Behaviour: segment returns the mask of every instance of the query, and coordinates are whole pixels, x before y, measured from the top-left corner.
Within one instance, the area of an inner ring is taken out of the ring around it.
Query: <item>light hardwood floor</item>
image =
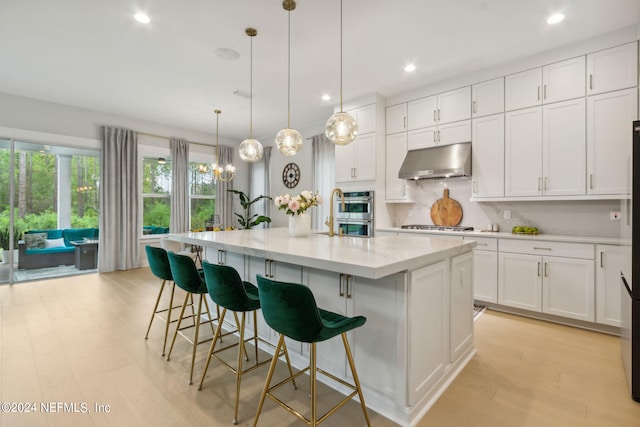
[[[193,385],[187,384],[191,345],[178,339],[170,363],[161,357],[163,323],[155,321],[148,341],[144,339],[146,326],[160,283],[145,268],[132,271],[79,276],[0,287],[0,402],[36,403],[36,413],[0,413],[0,427],[27,426],[232,426],[234,376],[213,360],[202,391],[197,389],[208,345],[199,349]],[[423,426],[640,426],[640,405],[630,400],[620,360],[619,340],[615,337],[489,311],[476,321],[476,345],[478,353],[418,425]],[[243,378],[238,425],[251,425],[267,369],[259,369]],[[350,426],[365,425],[357,402],[351,402],[322,424],[328,426]],[[259,426],[298,426],[303,424],[267,400]],[[43,412],[41,404],[47,402],[86,405],[91,413]],[[300,409],[308,405],[305,381],[301,381],[299,390],[283,389],[284,398],[294,400]],[[396,425],[378,414],[370,412],[372,425],[383,427]],[[332,391],[322,387],[322,405],[336,397]],[[109,405],[109,412],[95,412],[95,404]]]

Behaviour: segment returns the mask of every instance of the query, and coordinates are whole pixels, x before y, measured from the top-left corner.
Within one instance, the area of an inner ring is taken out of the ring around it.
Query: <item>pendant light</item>
[[[221,114],[221,110],[213,110],[216,115],[216,153],[215,162],[212,166],[212,170],[214,177],[214,182],[220,181],[227,182],[231,181],[233,179],[235,172],[235,167],[231,164],[227,164],[224,168],[220,165],[219,160],[219,144],[218,140],[219,136],[219,115]]]
[[[298,131],[291,128],[290,121],[291,110],[290,105],[290,66],[291,36],[291,28],[290,15],[291,11],[295,9],[296,5],[295,0],[284,0],[282,4],[284,9],[288,11],[288,109],[287,128],[280,130],[277,134],[275,140],[278,150],[283,154],[287,156],[293,156],[299,151],[302,146],[302,137]]]
[[[253,70],[252,61],[252,47],[253,39],[257,34],[257,30],[253,28],[246,28],[245,33],[251,39],[250,48],[250,121],[249,138],[242,141],[239,147],[239,154],[242,160],[249,162],[255,162],[261,159],[263,154],[263,146],[259,141],[253,138],[252,132],[253,90],[253,83],[252,74]]]
[[[342,47],[342,34],[343,30],[342,17],[342,0],[340,0],[340,111],[335,113],[327,120],[325,128],[325,134],[331,142],[337,145],[346,145],[355,140],[358,132],[358,126],[356,120],[349,114],[343,111],[342,75],[342,62],[343,58]]]

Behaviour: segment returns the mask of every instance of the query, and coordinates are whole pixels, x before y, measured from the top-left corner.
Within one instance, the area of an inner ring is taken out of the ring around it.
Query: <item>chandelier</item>
[[[213,110],[216,115],[216,153],[215,162],[212,166],[213,178],[215,184],[219,180],[224,182],[228,182],[232,180],[234,176],[235,172],[235,167],[230,163],[223,167],[219,164],[219,141],[218,143],[219,135],[219,115],[221,114],[221,110]]]
[[[246,28],[245,33],[249,36],[251,41],[250,48],[250,121],[249,138],[242,141],[239,147],[239,154],[242,160],[250,162],[255,162],[261,159],[263,155],[263,146],[258,140],[253,138],[252,129],[253,96],[253,67],[252,63],[253,54],[252,56],[253,48],[252,50],[253,39],[257,34],[257,30],[253,28]]]

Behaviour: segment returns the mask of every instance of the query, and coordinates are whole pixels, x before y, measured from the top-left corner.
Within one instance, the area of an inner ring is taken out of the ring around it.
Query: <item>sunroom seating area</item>
[[[53,267],[61,265],[73,265],[75,262],[75,246],[70,242],[88,240],[94,240],[98,238],[98,228],[84,228],[82,229],[62,229],[40,230],[33,230],[25,232],[23,236],[23,240],[19,241],[18,248],[18,269],[29,269]]]

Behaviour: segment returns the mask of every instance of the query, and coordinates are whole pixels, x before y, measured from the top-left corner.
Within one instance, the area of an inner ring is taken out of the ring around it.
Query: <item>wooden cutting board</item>
[[[460,204],[456,200],[449,198],[449,189],[444,189],[443,194],[443,198],[439,199],[432,205],[430,213],[433,224],[440,226],[456,226],[462,221],[462,209]]]

